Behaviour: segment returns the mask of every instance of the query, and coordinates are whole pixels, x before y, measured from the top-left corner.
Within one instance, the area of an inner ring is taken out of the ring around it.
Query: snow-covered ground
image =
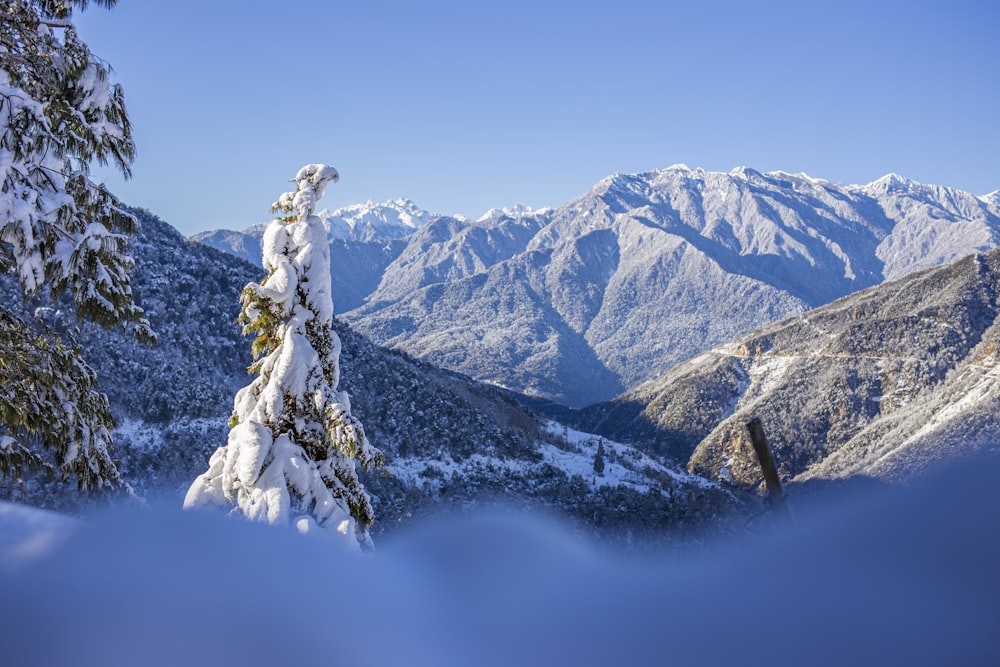
[[[0,636],[4,665],[131,666],[329,664],[434,666],[555,665],[1000,665],[996,628],[1000,622],[1000,509],[994,489],[1000,466],[995,458],[978,461],[920,484],[861,499],[837,497],[837,506],[778,532],[706,548],[696,555],[643,560],[600,555],[559,525],[515,514],[470,515],[420,527],[367,555],[349,553],[330,539],[205,513],[138,509],[90,517],[78,523],[6,507],[0,516],[4,544],[30,544],[37,535],[45,548],[22,550],[16,566],[0,568]]]
[[[23,563],[37,558],[57,548],[79,525],[78,521],[62,515],[8,502],[0,501],[0,569],[14,569]]]
[[[589,481],[594,488],[607,484],[611,486],[621,485],[630,486],[642,492],[649,492],[650,474],[664,474],[678,482],[710,488],[719,486],[710,480],[665,465],[634,447],[596,435],[571,429],[555,422],[548,422],[547,428],[550,435],[561,436],[573,449],[567,450],[548,443],[542,446],[542,452],[547,462],[563,470],[569,475],[580,475]],[[602,474],[596,475],[594,469],[594,461],[599,445],[605,450],[605,466]]]
[[[549,465],[563,472],[569,477],[580,476],[593,490],[603,486],[624,486],[645,494],[659,486],[654,477],[666,475],[678,483],[711,488],[719,486],[710,480],[667,466],[630,445],[616,442],[600,436],[575,430],[552,421],[545,424],[550,441],[538,444],[543,460],[539,463],[516,459],[497,458],[476,454],[457,461],[445,454],[436,460],[423,457],[402,457],[394,460],[387,466],[392,474],[408,483],[421,488],[431,485],[438,485],[458,474],[464,475],[502,472],[521,477],[528,477],[528,468]],[[599,447],[603,447],[604,468],[601,473],[596,472],[594,463]]]

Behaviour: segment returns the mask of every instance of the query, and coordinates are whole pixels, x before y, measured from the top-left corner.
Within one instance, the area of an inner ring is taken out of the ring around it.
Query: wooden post
[[[791,513],[785,492],[781,484],[776,466],[767,440],[763,430],[762,421],[758,418],[753,418],[746,426],[750,434],[751,441],[761,466],[768,496],[768,501],[773,511],[786,520],[791,520]]]

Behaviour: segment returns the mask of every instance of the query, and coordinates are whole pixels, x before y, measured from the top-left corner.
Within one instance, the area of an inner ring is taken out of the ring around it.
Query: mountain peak
[[[421,209],[409,199],[399,198],[381,203],[377,203],[370,199],[365,203],[349,205],[332,211],[325,209],[317,214],[327,223],[330,238],[336,238],[367,241],[403,238],[433,219],[440,216]]]
[[[829,184],[830,182],[825,179],[813,177],[803,172],[792,173],[781,170],[777,170],[773,171],[769,171],[766,175],[785,179],[789,178],[807,182],[813,184]]]
[[[517,204],[510,207],[495,207],[488,210],[475,221],[478,222],[484,222],[490,220],[497,219],[503,216],[508,216],[517,218],[547,213],[552,208],[544,207],[538,210],[523,204]]]
[[[919,184],[917,182],[893,172],[886,175],[864,186],[867,189],[872,189],[886,192],[890,191],[908,189]]]
[[[730,171],[729,175],[736,178],[740,178],[746,180],[754,180],[763,178],[763,174],[756,170],[746,166],[738,166]]]

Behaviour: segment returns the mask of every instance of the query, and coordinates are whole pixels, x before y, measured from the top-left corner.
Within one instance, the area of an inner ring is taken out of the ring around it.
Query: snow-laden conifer
[[[77,36],[71,19],[74,5],[85,8],[87,0],[8,0],[0,11],[0,272],[16,274],[26,300],[44,296],[69,299],[78,318],[108,327],[130,323],[141,340],[151,342],[154,338],[140,308],[133,301],[128,274],[134,264],[126,249],[128,236],[136,230],[136,220],[106,188],[89,180],[90,163],[113,164],[128,176],[135,150],[121,88],[109,82],[108,69]],[[75,474],[80,487],[95,488],[121,482],[108,452],[107,426],[111,421],[106,399],[93,389],[94,375],[82,360],[71,341],[68,345],[57,332],[15,314],[10,303],[0,306],[2,337],[11,344],[0,350],[0,371],[11,374],[21,368],[20,383],[5,394],[0,417],[0,468],[19,474],[25,461],[45,462],[67,478]],[[34,451],[39,442],[57,453],[54,462]],[[112,7],[116,0],[99,0],[97,4]]]
[[[368,529],[374,517],[370,498],[358,477],[355,463],[367,469],[382,466],[382,452],[370,445],[360,422],[351,414],[348,394],[338,390],[340,339],[332,329],[333,308],[330,273],[330,257],[324,224],[313,212],[328,183],[338,181],[337,171],[328,165],[305,165],[294,178],[297,190],[283,194],[271,209],[285,214],[269,223],[263,238],[263,264],[269,275],[260,284],[250,283],[242,292],[244,332],[256,334],[252,349],[257,359],[250,369],[258,377],[236,394],[228,441],[212,455],[208,470],[194,481],[185,498],[184,506],[221,505],[252,519],[274,524],[292,522],[303,532],[318,526],[346,538],[351,547],[371,547]]]

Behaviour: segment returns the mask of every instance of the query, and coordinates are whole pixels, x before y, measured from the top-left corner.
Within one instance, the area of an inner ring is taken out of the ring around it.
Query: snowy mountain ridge
[[[420,209],[409,199],[395,199],[380,204],[370,200],[364,203],[351,205],[332,210],[324,209],[316,213],[328,227],[330,238],[361,241],[384,240],[404,238],[412,233],[431,220],[441,216]]]
[[[498,219],[505,216],[512,217],[516,217],[546,215],[554,209],[548,207],[537,209],[522,204],[518,204],[510,207],[495,207],[488,210],[475,221],[477,223],[482,223]]]
[[[316,213],[327,227],[329,239],[338,239],[360,241],[387,240],[404,238],[431,220],[441,216],[421,209],[409,199],[400,198],[379,203],[370,200],[334,209],[324,208]],[[226,230],[210,230],[193,235],[193,239],[228,251],[234,254],[241,254],[225,247],[229,240],[241,237],[261,238],[269,220],[250,225],[244,231]]]
[[[725,174],[677,165],[640,174],[615,174],[601,180],[587,193],[555,209],[495,208],[475,221],[410,213],[412,219],[425,221],[404,237],[385,242],[331,239],[335,295],[341,315],[377,342],[481,380],[576,406],[607,399],[663,372],[681,360],[755,328],[919,269],[938,265],[1000,245],[1000,206],[997,195],[977,197],[952,188],[925,185],[892,173],[865,185],[842,186],[807,175],[738,167]],[[249,259],[250,240],[214,237],[198,239]]]
[[[923,185],[892,174],[864,186],[839,186],[815,177],[739,167],[725,174],[677,165],[641,174],[615,174],[599,181],[588,193],[557,208],[464,221],[440,219],[412,234],[400,255],[387,265],[376,290],[358,307],[343,316],[376,341],[479,379],[577,406],[613,396],[716,344],[788,315],[800,313],[866,287],[1000,245],[1000,211],[981,199],[955,189]]]

